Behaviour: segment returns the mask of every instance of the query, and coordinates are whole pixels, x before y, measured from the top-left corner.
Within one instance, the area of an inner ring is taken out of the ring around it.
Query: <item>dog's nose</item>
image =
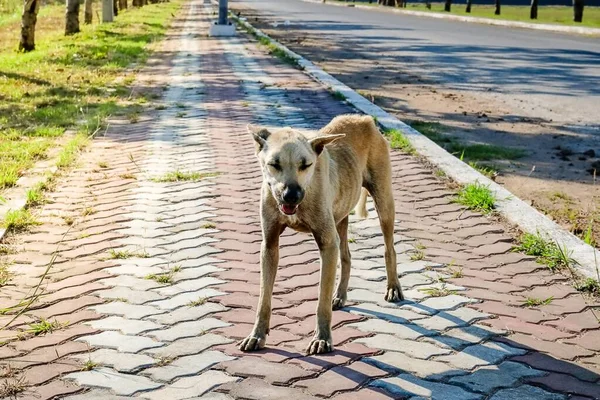
[[[282,199],[286,204],[295,205],[299,203],[303,198],[304,194],[302,190],[299,185],[290,185],[285,188],[282,194]]]

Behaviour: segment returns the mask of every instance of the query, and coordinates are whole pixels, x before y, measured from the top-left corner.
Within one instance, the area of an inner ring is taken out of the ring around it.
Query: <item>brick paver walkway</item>
[[[553,275],[530,258],[511,251],[511,239],[501,225],[452,203],[452,193],[418,159],[395,151],[392,156],[397,217],[396,238],[402,284],[408,301],[398,304],[384,303],[385,277],[383,242],[372,206],[369,220],[351,222],[350,235],[353,265],[348,307],[333,313],[335,353],[306,357],[303,352],[314,329],[318,279],[318,252],[309,235],[286,232],[282,238],[281,259],[273,303],[274,313],[266,350],[245,355],[237,350],[235,343],[250,332],[259,290],[260,223],[258,209],[261,175],[245,125],[250,122],[318,128],[340,113],[353,112],[300,72],[269,57],[244,38],[206,39],[207,10],[200,0],[192,0],[182,34],[171,35],[170,49],[177,49],[171,69],[163,74],[169,85],[163,96],[167,106],[134,124],[114,122],[106,137],[96,140],[78,168],[62,181],[40,213],[44,224],[11,240],[18,252],[1,258],[15,260],[10,268],[18,274],[0,293],[1,308],[10,306],[29,294],[57,250],[41,299],[0,334],[7,341],[41,318],[65,324],[58,330],[36,336],[24,333],[0,348],[0,362],[3,368],[0,388],[27,386],[16,398],[33,399],[105,400],[135,397],[160,400],[201,399],[442,399],[544,400],[600,398],[600,323],[593,313],[598,304],[586,301],[559,275]],[[197,182],[158,182],[154,179],[174,170],[221,173]],[[552,303],[534,308],[522,307],[527,296],[544,299],[553,296]],[[171,284],[147,279],[152,274],[171,275]],[[416,246],[422,249],[424,260],[410,260]],[[12,316],[3,315],[0,324],[6,324]]]

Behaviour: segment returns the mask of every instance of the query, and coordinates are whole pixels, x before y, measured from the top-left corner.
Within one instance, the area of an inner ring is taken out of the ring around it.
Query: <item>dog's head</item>
[[[280,211],[286,215],[293,215],[302,201],[314,175],[317,159],[327,145],[346,135],[325,135],[308,138],[298,131],[288,128],[273,130],[258,126],[248,125],[248,130],[252,135],[256,143],[256,153],[262,167],[264,179],[277,203]]]

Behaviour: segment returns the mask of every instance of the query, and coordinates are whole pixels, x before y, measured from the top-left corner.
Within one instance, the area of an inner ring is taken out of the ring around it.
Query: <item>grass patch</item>
[[[189,307],[196,307],[202,305],[203,305],[207,302],[207,298],[205,297],[192,301],[191,301],[186,305]]]
[[[202,227],[204,229],[214,229],[216,228],[216,224],[215,224],[211,222],[207,222],[209,223],[205,223]]]
[[[345,95],[339,91],[331,91],[333,98],[340,101],[344,101],[347,99]]]
[[[410,260],[413,261],[417,261],[422,260],[425,258],[425,254],[423,250],[415,247],[416,248],[412,250],[410,254]]]
[[[600,283],[598,280],[591,278],[586,278],[580,282],[575,285],[576,290],[596,295],[600,295]]]
[[[219,175],[219,173],[215,172],[202,173],[198,172],[189,172],[181,171],[177,170],[177,171],[170,172],[160,177],[152,179],[155,182],[163,183],[168,182],[191,181],[198,181],[207,178],[214,177]]]
[[[51,322],[47,320],[43,319],[39,322],[28,325],[30,326],[29,332],[36,336],[44,334],[51,333],[57,330],[64,328],[67,324],[56,321],[56,320]]]
[[[58,168],[63,169],[71,167],[77,158],[81,150],[89,143],[89,139],[87,135],[83,134],[77,134],[66,144],[59,154],[57,164],[56,164]]]
[[[113,23],[84,25],[81,14],[81,32],[75,35],[64,37],[64,3],[53,1],[43,2],[39,12],[36,33],[36,50],[28,53],[20,53],[15,51],[19,39],[21,2],[14,8],[15,0],[5,0],[0,3],[0,191],[11,186],[38,160],[46,157],[47,151],[67,129],[73,127],[76,132],[88,136],[101,126],[108,115],[126,115],[140,108],[138,100],[143,98],[143,94],[130,97],[131,91],[126,87],[131,83],[130,79],[117,80],[132,63],[143,64],[150,53],[148,45],[164,34],[174,14],[185,1],[177,0],[129,9],[120,13]],[[75,152],[61,155],[61,165],[69,165]],[[98,11],[100,2],[95,1],[94,7]]]
[[[7,285],[10,281],[11,280],[13,275],[9,270],[9,263],[3,262],[1,263],[0,264],[0,288]]]
[[[450,295],[452,295],[458,293],[454,290],[449,290],[445,284],[443,284],[439,287],[435,287],[419,289],[419,291],[428,295],[432,297],[444,297]]]
[[[0,386],[0,398],[7,399],[17,399],[20,394],[26,390],[29,385],[25,379],[25,375],[22,375],[17,378],[9,371],[5,376],[9,376],[9,378],[5,379]]]
[[[43,191],[44,184],[38,184],[33,188],[28,190],[26,194],[26,208],[31,208],[43,204],[45,201],[45,197]]]
[[[394,149],[398,149],[402,151],[411,155],[417,154],[416,153],[415,149],[402,132],[396,129],[389,129],[384,131],[385,136],[389,138],[390,146]]]
[[[158,283],[163,284],[169,284],[169,285],[174,283],[173,278],[174,274],[180,271],[182,267],[176,266],[175,265],[168,273],[158,274],[150,274],[145,277],[145,279],[152,280],[153,280]]]
[[[88,359],[83,365],[81,369],[81,371],[90,371],[94,369],[99,365],[90,359]]]
[[[527,233],[521,236],[519,245],[514,247],[514,251],[520,251],[528,255],[537,257],[538,262],[546,265],[552,270],[558,269],[571,266],[573,263],[570,252],[553,242],[546,240],[539,234],[531,234]]]
[[[529,308],[543,305],[547,305],[551,304],[554,298],[552,296],[545,299],[536,298],[528,297],[523,304],[524,307],[529,307]]]
[[[136,257],[139,258],[149,258],[149,254],[145,251],[135,252],[128,250],[116,250],[113,249],[109,250],[109,259],[127,259]]]
[[[41,224],[31,213],[28,209],[23,209],[19,210],[12,210],[7,213],[3,222],[3,226],[7,231],[18,232],[23,232],[28,230],[33,226],[39,225]]]
[[[483,185],[479,183],[473,183],[465,186],[459,191],[454,201],[467,207],[467,208],[487,214],[493,211],[495,199],[488,186]]]
[[[273,55],[285,63],[294,66],[299,67],[298,60],[290,55],[280,48],[268,38],[264,37],[258,37],[258,40],[261,45],[265,46],[269,54]]]
[[[463,273],[463,268],[458,268],[448,267],[447,269],[449,273],[451,278],[461,278],[464,276]]]

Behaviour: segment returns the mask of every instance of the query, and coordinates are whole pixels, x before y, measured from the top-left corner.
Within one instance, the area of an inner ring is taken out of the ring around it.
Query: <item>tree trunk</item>
[[[71,35],[80,32],[79,23],[79,13],[80,5],[79,0],[66,0],[66,13],[65,17],[66,21],[65,28],[65,35]]]
[[[574,22],[582,22],[583,15],[584,9],[584,0],[573,0],[574,14]]]
[[[451,4],[452,0],[445,0],[444,9],[445,12],[451,12]]]
[[[118,15],[118,0],[113,0],[113,15],[116,16]]]
[[[467,0],[466,7],[466,13],[471,13],[472,0]]]
[[[396,6],[396,0],[379,0],[379,4],[381,5],[388,6]]]
[[[85,0],[84,9],[84,23],[87,24],[91,24],[93,19],[93,17],[92,0]]]
[[[531,0],[530,17],[530,19],[537,19],[538,15],[538,0]]]
[[[35,49],[35,30],[39,8],[39,0],[26,0],[24,3],[21,25],[21,37],[19,45],[19,51],[28,52]]]
[[[103,23],[112,22],[114,17],[113,12],[114,14],[113,0],[102,0],[102,21]]]
[[[495,15],[500,15],[501,13],[501,0],[495,0]]]
[[[124,10],[128,8],[127,0],[119,0],[119,6],[120,10]]]

